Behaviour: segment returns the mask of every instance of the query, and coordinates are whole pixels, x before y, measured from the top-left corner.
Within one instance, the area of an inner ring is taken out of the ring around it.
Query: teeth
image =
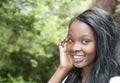
[[[73,58],[78,59],[84,58],[84,56],[82,55],[74,55]]]

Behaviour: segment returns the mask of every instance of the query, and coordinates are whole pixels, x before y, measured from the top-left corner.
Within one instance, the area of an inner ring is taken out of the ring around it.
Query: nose
[[[71,48],[72,51],[75,52],[80,52],[82,49],[82,45],[78,42],[77,42],[73,44]]]

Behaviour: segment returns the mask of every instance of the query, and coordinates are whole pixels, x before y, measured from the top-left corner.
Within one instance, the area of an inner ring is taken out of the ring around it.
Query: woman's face
[[[75,21],[71,24],[68,32],[67,41],[67,46],[68,52],[69,52],[74,66],[78,68],[81,68],[88,67],[94,62],[96,55],[96,46],[95,35],[93,31],[90,26],[89,26],[83,22],[77,20]]]

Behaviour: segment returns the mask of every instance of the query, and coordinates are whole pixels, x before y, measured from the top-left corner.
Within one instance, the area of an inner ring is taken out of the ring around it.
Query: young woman
[[[61,41],[59,46],[60,52],[60,64],[54,74],[48,82],[49,83],[61,83],[64,79],[64,83],[109,83],[110,79],[115,76],[119,76],[120,74],[119,52],[119,35],[117,27],[113,19],[108,13],[101,9],[97,9],[89,9],[85,11],[79,15],[71,19],[69,26],[68,34],[66,38]]]

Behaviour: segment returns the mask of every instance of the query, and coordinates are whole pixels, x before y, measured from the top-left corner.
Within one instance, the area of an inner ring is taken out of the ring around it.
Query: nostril
[[[82,50],[82,49],[81,45],[77,44],[73,46],[73,51],[78,52]]]

